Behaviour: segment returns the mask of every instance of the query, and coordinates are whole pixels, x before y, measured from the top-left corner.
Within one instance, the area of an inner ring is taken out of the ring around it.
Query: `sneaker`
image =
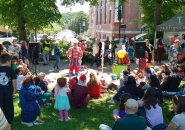
[[[37,120],[32,124],[37,125],[42,125],[43,123],[41,121]]]
[[[22,120],[21,124],[26,125],[28,127],[32,127],[33,125],[33,123],[30,123],[24,122]]]
[[[107,101],[107,103],[111,104],[115,104],[115,102],[112,98],[111,100]]]

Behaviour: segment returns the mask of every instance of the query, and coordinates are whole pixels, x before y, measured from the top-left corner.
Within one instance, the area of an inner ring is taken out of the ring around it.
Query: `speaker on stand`
[[[32,63],[32,68],[31,66],[32,72],[32,73],[36,75],[37,77],[37,66],[39,58],[40,50],[40,42],[30,42],[29,45],[29,58]]]
[[[135,41],[135,45],[134,43],[135,47],[134,45],[135,51],[135,56],[138,60],[139,58],[139,70],[143,70],[146,66],[146,43],[143,41]]]

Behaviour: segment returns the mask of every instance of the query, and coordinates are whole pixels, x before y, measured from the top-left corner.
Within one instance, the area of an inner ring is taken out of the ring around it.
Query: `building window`
[[[105,7],[104,5],[105,9],[104,16],[105,14],[104,19],[104,24],[106,24],[106,21],[107,17],[106,19],[107,14],[107,10],[105,10],[109,7],[107,7],[108,5],[107,4],[107,0],[105,0]]]
[[[96,9],[96,25],[98,25],[98,6]]]
[[[115,0],[115,17],[114,21],[118,21],[118,10],[119,4],[119,0]]]
[[[106,39],[106,34],[103,34],[103,39]]]
[[[122,21],[123,23],[124,11],[124,3],[122,6],[122,12],[121,10],[122,14],[121,15]]]
[[[112,20],[111,16],[112,17],[111,13],[112,13],[110,9],[109,14],[109,24],[111,24],[111,18]]]
[[[102,0],[101,0],[100,9],[100,24],[102,24]]]

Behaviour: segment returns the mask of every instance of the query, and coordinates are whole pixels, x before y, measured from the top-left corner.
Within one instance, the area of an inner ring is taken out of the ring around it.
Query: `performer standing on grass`
[[[66,55],[69,59],[70,60],[69,69],[69,80],[70,80],[74,70],[75,70],[75,72],[76,78],[78,76],[79,68],[81,64],[81,60],[83,55],[83,53],[80,47],[78,47],[78,40],[75,40],[72,47],[69,48]]]

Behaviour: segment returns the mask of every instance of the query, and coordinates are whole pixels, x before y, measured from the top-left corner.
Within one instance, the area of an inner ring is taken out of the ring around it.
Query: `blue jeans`
[[[43,59],[45,64],[49,64],[49,51],[47,51],[43,50]]]
[[[53,67],[59,69],[60,63],[60,56],[56,55],[54,56],[55,58],[55,63]]]
[[[185,91],[179,91],[177,92],[163,92],[163,96],[171,98],[176,95],[178,96],[182,96],[185,95]]]

